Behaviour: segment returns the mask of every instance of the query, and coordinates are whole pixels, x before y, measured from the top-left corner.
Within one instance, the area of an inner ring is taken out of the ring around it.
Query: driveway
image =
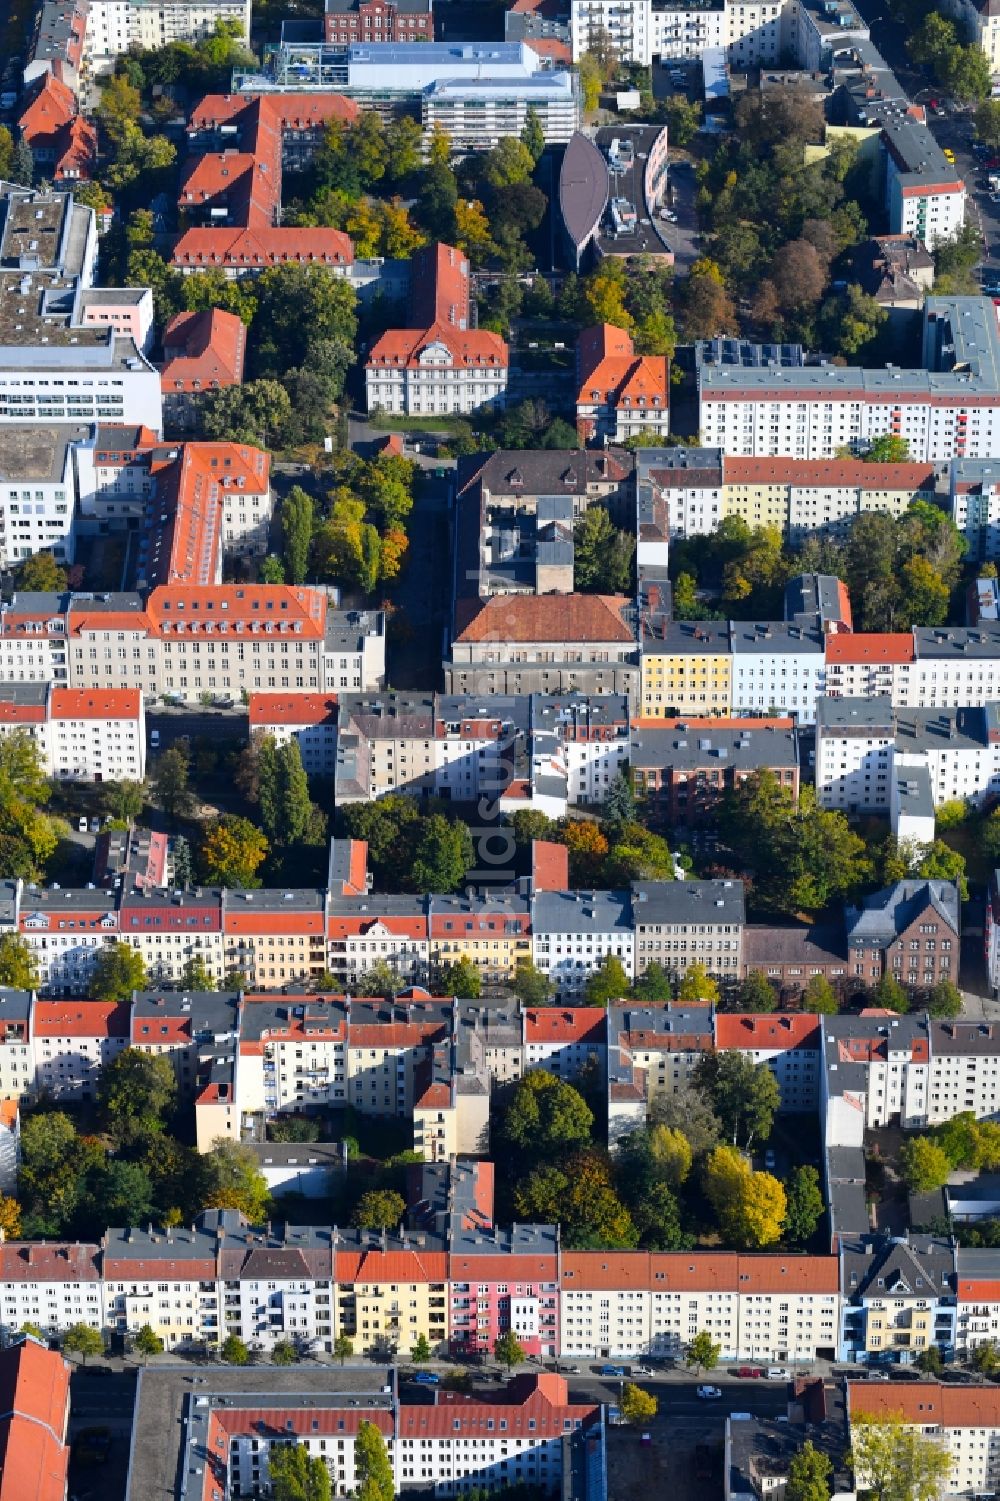
[[[672,159],[668,175],[668,191],[671,209],[678,215],[678,222],[663,225],[667,242],[675,257],[675,272],[680,275],[688,274],[692,264],[702,253],[695,203],[697,186],[693,164],[685,158]]]

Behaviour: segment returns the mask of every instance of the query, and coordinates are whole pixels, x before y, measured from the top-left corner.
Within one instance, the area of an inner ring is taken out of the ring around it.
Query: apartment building
[[[228,894],[222,916],[225,971],[242,974],[249,988],[273,989],[285,986],[311,986],[327,971],[326,894],[320,889],[272,889],[252,891],[233,891]]]
[[[766,1066],[773,1074],[779,1087],[782,1112],[791,1114],[814,1113],[818,1107],[820,1093],[821,1031],[818,1017],[810,1014],[770,1016],[721,1014],[715,1017],[715,1048],[720,1051],[738,1051],[758,1066]]]
[[[421,100],[421,122],[425,132],[445,131],[456,151],[490,150],[506,137],[520,137],[533,111],[547,144],[562,144],[569,141],[580,123],[581,99],[578,74],[561,68],[519,80],[499,81],[488,77],[465,81],[441,78],[424,90]]]
[[[628,759],[634,790],[649,823],[668,826],[701,824],[714,816],[726,795],[753,775],[767,769],[797,802],[800,779],[798,738],[792,718],[731,719],[693,718],[689,719],[641,719],[633,721]]]
[[[765,4],[755,0],[716,0],[704,8],[674,3],[658,9],[648,0],[627,0],[623,5],[607,0],[573,0],[569,14],[574,62],[603,34],[623,61],[647,67],[660,62],[701,58],[707,50],[724,49],[731,65],[741,68],[774,65],[797,45],[796,6],[783,3]]]
[[[143,697],[137,689],[76,690],[39,682],[17,683],[0,683],[0,739],[16,733],[28,737],[37,749],[40,767],[45,775],[62,781],[144,780],[146,763]]]
[[[220,22],[237,26],[242,37],[250,39],[250,0],[169,0],[164,4],[156,4],[149,0],[88,0],[83,49],[84,64],[94,79],[113,71],[116,59],[132,47],[141,50],[157,49],[176,42],[193,44],[213,37]]]
[[[36,1093],[61,1103],[95,1101],[100,1072],[129,1045],[130,1007],[127,1002],[55,1000],[38,999],[32,1008],[31,1026],[34,1060],[34,1089]]]
[[[433,895],[429,899],[429,959],[431,975],[440,975],[444,967],[467,960],[478,968],[484,987],[495,988],[513,980],[518,963],[531,961],[531,909],[528,897],[506,894],[501,890],[474,895],[452,896]]]
[[[563,1078],[571,1080],[592,1064],[603,1074],[607,1064],[607,1018],[605,1013],[595,1014],[595,1007],[544,1007],[537,1009],[524,1009],[522,1013],[522,1048],[524,1069],[543,1068]]]
[[[915,370],[812,367],[790,369],[702,364],[699,370],[700,429],[702,444],[746,457],[778,456],[812,460],[830,458],[844,446],[860,451],[887,431],[905,438],[917,462],[990,457],[1000,435],[1000,332],[994,307],[987,298],[928,298],[924,307],[923,367]]]
[[[942,1445],[952,1462],[941,1487],[946,1496],[974,1496],[993,1492],[1000,1476],[1000,1405],[996,1387],[986,1386],[962,1389],[931,1381],[874,1383],[847,1382],[847,1410],[849,1423],[886,1421],[890,1414],[915,1432]],[[869,1478],[862,1472],[857,1479],[860,1487]]]
[[[635,941],[630,894],[626,891],[542,891],[533,898],[531,919],[534,963],[548,977],[560,999],[579,996],[591,974],[597,971],[606,957],[614,957],[620,961],[628,978],[634,978]]]
[[[532,693],[626,694],[633,701],[638,688],[637,650],[631,602],[624,596],[576,595],[566,596],[499,595],[483,601],[456,631],[445,667],[445,688],[449,693],[477,695]]]
[[[337,730],[338,704],[335,694],[296,693],[287,695],[275,694],[252,694],[249,701],[248,728],[251,741],[267,737],[280,747],[293,741],[297,743],[304,768],[309,776],[331,777],[335,774],[337,763]]]
[[[165,425],[171,433],[199,430],[205,398],[213,392],[241,385],[245,359],[246,330],[241,318],[218,308],[176,314],[165,326],[162,338],[164,359],[160,370]]]
[[[6,1345],[29,1323],[36,1324],[47,1337],[55,1335],[80,1322],[98,1330],[105,1326],[104,1298],[98,1246],[81,1243],[6,1241],[0,1244],[0,1278],[2,1305],[0,1328]]]
[[[632,908],[635,920],[635,973],[640,977],[651,963],[657,964],[674,980],[682,979],[692,965],[701,964],[708,974],[723,981],[735,979],[741,972],[741,939],[745,917],[743,883],[738,880],[723,879],[706,881],[640,882],[632,883]]]
[[[940,980],[954,981],[958,972],[960,941],[960,907],[957,887],[953,883],[936,880],[912,879],[898,882],[865,898],[859,907],[847,909],[846,920],[848,951],[854,974],[862,984],[876,982],[887,973],[906,986],[930,988]]]
[[[712,1006],[643,1006],[624,1003],[610,1005],[607,1020],[608,1136],[611,1144],[645,1126],[649,1108],[657,1092],[680,1093],[693,1086],[693,1075],[700,1061],[714,1049],[714,1019]]]
[[[842,1303],[837,1358],[879,1367],[913,1364],[922,1351],[935,1346],[946,1360],[954,1354],[956,1327],[956,1280],[955,1247],[950,1240],[912,1235],[903,1238],[867,1237],[843,1243],[840,1250]]]
[[[0,428],[0,556],[6,568],[11,568],[40,550],[50,550],[58,563],[72,563],[75,551],[74,524],[75,479],[73,461],[73,443],[87,439],[89,429],[84,426],[59,425],[42,428],[29,425],[14,424]]]
[[[393,329],[381,335],[370,350],[365,369],[367,410],[378,408],[392,412],[436,415],[496,409],[504,404],[508,378],[509,352],[505,341],[492,332],[473,328],[470,316],[469,262],[455,247],[437,243],[417,251],[412,260],[409,323],[405,329]]]
[[[669,621],[661,617],[644,626],[640,643],[641,681],[641,713],[644,718],[729,717],[732,713],[732,689],[733,659],[728,622]]]
[[[721,1360],[799,1361],[831,1357],[836,1344],[841,1300],[836,1257],[764,1255],[747,1256],[725,1253],[574,1252],[564,1251],[561,1258],[561,1308],[563,1355],[584,1358],[637,1358],[648,1354],[677,1359],[695,1334],[706,1330],[721,1347]]]
[[[960,1358],[969,1359],[981,1345],[996,1343],[1000,1334],[1000,1269],[995,1254],[989,1249],[959,1247],[956,1251],[957,1303],[956,1346]]]
[[[732,622],[730,626],[730,643],[732,654],[732,706],[734,713],[791,713],[800,724],[811,723],[815,720],[817,698],[825,691],[825,636],[823,630],[798,622]]]
[[[30,1012],[33,993],[8,987],[0,987],[0,1095],[3,1099],[26,1103],[33,1097],[34,1067],[30,1034]],[[12,930],[5,924],[4,932]]]
[[[667,436],[670,430],[669,397],[669,361],[663,356],[636,356],[632,339],[627,332],[607,323],[583,330],[578,337],[576,349],[576,426],[581,443],[620,443],[636,437],[658,438]]]
[[[324,21],[324,39],[328,42],[411,42],[419,40],[434,41],[432,0],[325,0]]]

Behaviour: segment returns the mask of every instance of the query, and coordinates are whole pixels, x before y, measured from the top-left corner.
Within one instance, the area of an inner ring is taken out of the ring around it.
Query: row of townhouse
[[[145,716],[142,694],[136,689],[73,690],[44,683],[0,683],[0,740],[16,733],[28,738],[37,750],[40,768],[45,776],[60,780],[119,780],[144,781],[146,766]]]
[[[204,583],[157,584],[147,591],[100,594],[19,593],[0,607],[0,681],[50,683],[74,689],[137,689],[148,699],[161,695],[192,703],[204,695],[237,698],[244,693],[323,693],[347,680],[377,690],[384,675],[384,614],[334,610],[326,589],[281,585],[227,585]]]

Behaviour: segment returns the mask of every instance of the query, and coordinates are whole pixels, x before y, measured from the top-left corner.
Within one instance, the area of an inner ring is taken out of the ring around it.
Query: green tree
[[[0,935],[0,985],[23,990],[32,990],[38,986],[38,974],[32,952],[25,938],[19,933],[10,932]]]
[[[591,113],[598,108],[603,82],[602,73],[599,63],[591,53],[584,53],[579,60],[578,67],[584,112]]]
[[[719,998],[719,988],[717,982],[709,976],[703,964],[696,962],[689,967],[678,987],[677,997],[678,1001],[687,1004],[703,1002],[717,1002]]]
[[[11,172],[11,181],[23,186],[31,186],[34,178],[34,162],[32,150],[27,140],[23,135],[15,142]]]
[[[226,887],[251,888],[259,887],[262,883],[257,873],[268,852],[268,842],[263,832],[248,819],[238,815],[221,815],[207,827],[201,846],[200,859],[206,882]]]
[[[1000,100],[990,98],[979,104],[974,118],[976,137],[993,152],[1000,150]]]
[[[146,789],[142,782],[125,780],[108,782],[103,786],[102,793],[104,805],[110,816],[121,822],[131,824],[141,816],[146,800]]]
[[[872,993],[872,1002],[874,1006],[902,1014],[909,1010],[909,1000],[906,990],[891,974],[887,973],[879,980]]]
[[[531,960],[519,960],[516,967],[511,989],[524,1005],[534,1007],[546,1005],[552,993],[552,985],[547,975],[536,967]]]
[[[602,821],[612,832],[633,822],[636,817],[636,803],[630,774],[627,769],[621,768],[610,784],[602,808]]]
[[[941,980],[932,987],[925,1002],[925,1008],[931,1016],[939,1018],[954,1017],[961,1014],[963,1005],[961,993],[951,981]]]
[[[623,1387],[619,1406],[622,1417],[626,1423],[633,1426],[646,1424],[656,1417],[658,1409],[658,1399],[634,1383],[628,1381]]]
[[[275,1342],[271,1351],[271,1358],[273,1365],[286,1367],[297,1363],[299,1356],[297,1348],[291,1340],[283,1339]]]
[[[505,1138],[521,1151],[535,1158],[557,1155],[565,1150],[588,1143],[595,1117],[583,1097],[572,1085],[542,1069],[523,1076],[516,1085],[504,1124]]]
[[[273,554],[269,554],[260,563],[258,570],[258,582],[268,584],[281,584],[285,582],[285,573],[284,566],[279,558]]]
[[[58,1236],[69,1223],[81,1198],[87,1173],[103,1163],[105,1155],[100,1143],[93,1138],[80,1137],[73,1123],[65,1113],[56,1111],[28,1116],[21,1126],[21,1157],[18,1173],[18,1198],[24,1210],[25,1232],[37,1235]]]
[[[948,56],[941,80],[959,103],[984,102],[990,97],[992,81],[989,59],[977,43],[955,47]]]
[[[736,1008],[741,1011],[764,1013],[775,1011],[778,1001],[777,994],[773,986],[759,970],[751,970],[737,988],[735,998]]]
[[[162,1354],[164,1350],[164,1342],[148,1323],[140,1327],[133,1339],[134,1348],[143,1356],[144,1367],[148,1362],[149,1356]]]
[[[971,1363],[974,1369],[988,1377],[994,1377],[1000,1366],[1000,1350],[995,1342],[987,1340],[979,1344],[972,1350]]]
[[[794,1169],[786,1183],[786,1213],[784,1223],[784,1238],[794,1245],[807,1245],[816,1231],[825,1208],[817,1169],[810,1165],[803,1165]]]
[[[545,148],[545,139],[540,119],[536,110],[533,106],[529,106],[525,119],[525,125],[521,134],[521,140],[530,153],[534,163],[538,162]]]
[[[926,1437],[899,1414],[885,1415],[873,1422],[866,1413],[852,1414],[850,1463],[854,1472],[856,1488],[869,1494],[873,1501],[938,1501],[951,1469],[952,1461],[947,1445],[934,1438]]]
[[[336,1337],[333,1347],[333,1355],[340,1361],[342,1368],[348,1358],[353,1358],[354,1352],[354,1344],[351,1338],[343,1333]]]
[[[772,1072],[763,1064],[757,1065],[745,1054],[734,1050],[719,1054],[706,1055],[697,1066],[694,1075],[696,1085],[709,1101],[725,1132],[736,1146],[739,1142],[748,1149],[754,1139],[764,1139],[769,1136],[774,1116],[780,1105],[780,1089]]]
[[[524,1362],[526,1358],[525,1350],[512,1330],[508,1330],[498,1336],[494,1343],[494,1355],[497,1360],[510,1371],[516,1366]]]
[[[165,1117],[173,1107],[176,1095],[176,1082],[173,1068],[168,1058],[146,1053],[137,1048],[128,1047],[102,1069],[97,1089],[97,1101],[112,1138],[119,1148],[134,1144],[163,1129]]]
[[[217,1138],[208,1153],[202,1155],[201,1162],[203,1178],[202,1204],[207,1208],[236,1209],[243,1213],[252,1225],[265,1222],[270,1202],[270,1194],[266,1181],[258,1168],[256,1155],[252,1147],[244,1143]]]
[[[460,999],[477,999],[481,996],[482,982],[481,972],[474,962],[466,956],[462,956],[457,962],[443,965],[440,969],[436,988],[441,995],[450,996]]]
[[[81,1198],[91,1219],[98,1224],[133,1225],[148,1221],[153,1211],[153,1191],[149,1174],[140,1163],[110,1159],[94,1168],[88,1173]]]
[[[823,975],[815,975],[810,978],[802,997],[802,1010],[816,1014],[836,1015],[839,1009],[837,994],[830,982]]]
[[[44,1343],[45,1341],[45,1336],[40,1326],[35,1322],[27,1321],[20,1326],[18,1333],[20,1335],[28,1335]]]
[[[901,1175],[908,1188],[915,1192],[928,1192],[942,1187],[952,1171],[952,1166],[945,1151],[938,1143],[928,1136],[918,1136],[908,1139],[899,1151],[899,1166]]]
[[[613,525],[607,509],[601,505],[591,505],[581,515],[574,525],[574,587],[580,592],[614,594],[626,592],[631,584],[635,544],[633,538]]]
[[[19,590],[27,592],[59,593],[67,588],[67,572],[56,563],[52,551],[43,550],[32,554],[18,567],[17,582]]]
[[[235,1366],[247,1366],[250,1362],[250,1355],[246,1343],[236,1335],[231,1333],[226,1338],[221,1345],[220,1354],[223,1361],[228,1364]]]
[[[10,181],[14,158],[14,141],[10,129],[6,126],[0,126],[0,180]]]
[[[398,1192],[385,1189],[373,1189],[362,1195],[352,1215],[352,1223],[358,1228],[375,1230],[395,1228],[401,1224],[406,1212],[406,1201]]]
[[[284,386],[274,379],[258,379],[210,393],[202,408],[202,423],[206,438],[242,443],[261,448],[280,447],[292,422],[292,410],[290,398]]]
[[[428,893],[448,893],[456,891],[465,881],[466,872],[472,867],[475,857],[471,835],[467,826],[459,821],[450,821],[442,815],[435,814],[423,820],[416,842],[411,870],[411,883],[417,891]]]
[[[193,794],[190,787],[190,751],[186,740],[169,746],[157,759],[152,778],[153,795],[162,807],[167,818],[172,821],[188,814],[193,804]]]
[[[830,1501],[830,1479],[833,1468],[832,1462],[826,1454],[815,1448],[811,1440],[807,1440],[791,1459],[785,1490],[785,1501]]]
[[[675,1094],[657,1090],[650,1104],[649,1115],[651,1126],[661,1125],[681,1132],[689,1143],[694,1160],[702,1158],[719,1142],[722,1128],[709,1100],[702,1092],[686,1086]]]
[[[75,1323],[67,1330],[62,1340],[63,1352],[79,1354],[85,1366],[88,1356],[103,1354],[105,1349],[104,1337],[99,1331],[84,1323]]]
[[[270,1446],[268,1464],[272,1501],[330,1501],[332,1490],[330,1472],[323,1455],[311,1456],[303,1444],[294,1443]]]
[[[629,995],[630,983],[621,960],[608,953],[602,959],[599,967],[588,977],[582,999],[584,1004],[595,1006],[606,1006]]]
[[[655,961],[648,963],[644,972],[635,982],[631,991],[636,998],[645,1002],[666,1002],[673,999],[673,987],[667,973],[661,965]]]
[[[145,989],[146,983],[146,972],[141,953],[124,942],[116,942],[101,949],[94,965],[89,988],[91,997],[98,1000],[130,1000],[133,991]]]
[[[410,1356],[412,1363],[420,1365],[425,1364],[433,1357],[433,1351],[425,1334],[421,1333],[411,1348]]]
[[[938,1345],[931,1345],[917,1353],[915,1364],[923,1374],[933,1378],[939,1378],[945,1365]]]
[[[395,1501],[395,1483],[385,1441],[379,1429],[370,1421],[361,1420],[355,1444],[355,1473],[358,1501]]]
[[[312,498],[298,485],[291,488],[282,503],[280,513],[282,536],[282,550],[286,580],[293,584],[300,584],[305,581],[314,522],[314,504]]]
[[[685,1364],[697,1372],[713,1370],[718,1363],[721,1352],[721,1344],[715,1343],[707,1331],[699,1331],[688,1344],[685,1356]]]
[[[352,986],[353,993],[359,996],[381,996],[392,997],[401,987],[401,983],[398,975],[386,961],[377,960],[371,969],[358,975]]]
[[[180,982],[182,989],[197,992],[208,992],[216,990],[216,983],[202,955],[196,954],[186,960],[181,973]]]

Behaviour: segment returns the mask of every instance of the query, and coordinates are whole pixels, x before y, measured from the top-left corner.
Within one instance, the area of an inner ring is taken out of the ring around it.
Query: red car
[[[737,1369],[737,1377],[743,1379],[764,1379],[765,1375],[764,1369],[753,1366],[744,1366]]]

